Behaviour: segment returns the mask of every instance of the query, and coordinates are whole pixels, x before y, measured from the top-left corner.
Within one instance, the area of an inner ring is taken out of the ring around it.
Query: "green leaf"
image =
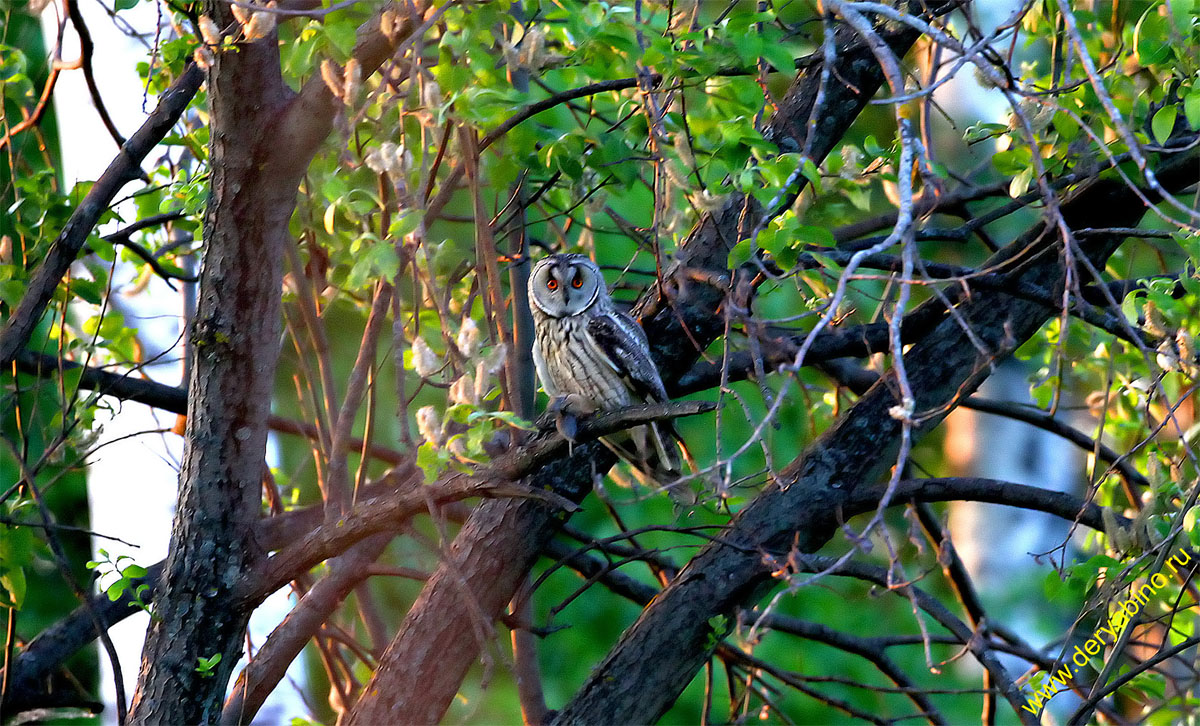
[[[391,279],[399,269],[399,258],[394,246],[388,243],[378,242],[367,247],[365,251],[357,257],[346,280],[346,287],[352,290],[362,289],[371,281],[378,278]]]
[[[1017,175],[1012,178],[1009,188],[1009,195],[1014,198],[1020,197],[1027,191],[1032,181],[1034,171],[1032,165],[1021,170]]]
[[[23,567],[18,567],[5,568],[0,576],[0,586],[7,594],[0,601],[0,605],[17,609],[21,609],[27,590],[27,583]]]
[[[73,280],[71,284],[71,288],[78,297],[91,304],[98,305],[102,302],[102,298],[104,290],[97,282],[88,280]]]
[[[1034,400],[1035,405],[1044,409],[1048,406],[1053,397],[1054,391],[1053,381],[1047,381],[1036,386],[1031,389],[1031,395]]]
[[[203,676],[208,677],[213,675],[213,670],[222,661],[222,656],[219,652],[208,658],[201,656],[197,657],[197,667],[195,670]]]
[[[763,56],[777,71],[785,74],[793,71],[795,64],[792,52],[786,47],[777,43],[768,43],[764,45],[762,50]]]
[[[810,182],[814,189],[819,194],[822,190],[822,181],[820,172],[815,163],[810,159],[804,159],[801,169],[802,175]]]
[[[127,588],[129,583],[124,579],[119,579],[112,583],[106,590],[107,595],[110,600],[114,602],[120,599]]]
[[[795,241],[799,244],[806,244],[821,247],[831,248],[835,246],[836,242],[831,232],[827,229],[823,227],[802,225],[795,228]]]
[[[880,157],[886,154],[885,150],[881,147],[876,139],[873,135],[869,135],[865,138],[863,147],[865,152],[869,157],[876,158]]]
[[[1164,63],[1169,59],[1172,51],[1167,18],[1157,14],[1158,4],[1152,4],[1145,12],[1135,27],[1134,38],[1138,61],[1144,66],[1150,66]]]
[[[131,9],[137,5],[138,0],[116,0],[114,4],[115,11],[119,11]]]
[[[1028,147],[1019,147],[999,152],[992,156],[992,163],[998,171],[1006,176],[1015,176],[1030,168],[1032,164],[1032,156]]]
[[[1169,138],[1174,127],[1177,116],[1177,108],[1173,105],[1168,105],[1158,110],[1153,117],[1151,124],[1151,129],[1154,137],[1160,145],[1165,144]]]
[[[488,412],[488,417],[493,419],[502,421],[507,424],[514,427],[530,431],[534,431],[538,429],[531,423],[521,418],[513,412],[507,411]]]
[[[0,283],[0,302],[7,304],[10,308],[15,308],[22,298],[24,294],[26,287],[23,282],[16,280],[7,280]]]
[[[435,481],[442,467],[443,461],[440,450],[435,449],[427,442],[419,445],[416,461],[417,465],[422,471],[427,484],[431,483]]]
[[[1060,593],[1063,588],[1064,584],[1058,573],[1054,570],[1048,571],[1043,581],[1043,590],[1047,600],[1053,600]]]
[[[734,38],[733,42],[734,46],[737,51],[739,59],[743,64],[750,65],[756,63],[761,56],[764,46],[763,39],[755,32],[750,32]]]
[[[1064,112],[1059,111],[1055,114],[1052,121],[1054,127],[1062,140],[1069,142],[1073,140],[1079,135],[1081,128],[1071,116]]]
[[[1172,14],[1172,18],[1178,31],[1182,33],[1190,33],[1193,22],[1193,16],[1196,10],[1195,4],[1195,0],[1167,0]]]
[[[730,250],[727,261],[727,265],[731,270],[749,261],[751,254],[751,244],[750,240],[743,240],[736,245]]]
[[[1189,125],[1192,130],[1200,130],[1200,87],[1193,90],[1184,97],[1183,104],[1185,115]]]
[[[423,210],[405,210],[392,219],[389,229],[389,236],[396,239],[402,238],[418,228],[424,213]]]
[[[964,135],[964,141],[968,144],[974,144],[997,136],[1007,131],[1008,127],[1004,124],[980,122],[972,125],[968,127]]]

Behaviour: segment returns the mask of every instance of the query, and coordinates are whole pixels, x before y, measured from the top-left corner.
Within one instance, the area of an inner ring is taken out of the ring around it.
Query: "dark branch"
[[[600,412],[580,420],[574,443],[584,443],[645,423],[701,414],[715,410],[716,403],[704,401],[672,401],[660,404],[647,404]],[[550,427],[541,431],[539,435],[523,443],[510,454],[498,459],[489,467],[490,473],[501,479],[515,480],[530,473],[559,456],[572,444]],[[481,475],[487,477],[488,471]]]
[[[457,562],[444,562],[426,583],[346,724],[365,724],[402,720],[433,722],[440,720],[480,649],[471,623],[480,611],[491,619],[506,605],[561,519],[541,503],[500,501],[481,504],[457,536],[452,549],[461,555]],[[750,197],[734,194],[720,211],[705,217],[684,243],[661,281],[643,297],[636,311],[650,341],[653,356],[668,385],[695,362],[701,352],[724,331],[724,289],[713,282],[730,278],[727,262],[730,249],[765,218],[766,212]],[[832,113],[821,114],[814,128],[807,125],[822,82],[819,63],[802,70],[781,102],[765,134],[783,153],[808,148],[818,164],[831,150],[882,83],[882,73],[864,44],[846,43],[833,74],[846,82],[831,83],[825,98]],[[532,480],[531,489],[550,488],[577,502],[591,490],[592,476],[603,475],[614,462],[613,455],[594,443],[576,447],[572,457],[547,464]],[[916,41],[917,33],[901,28],[888,34],[901,55]],[[617,712],[594,716],[595,721],[623,720]],[[944,12],[958,6],[957,2],[931,3]],[[643,690],[638,687],[624,690],[622,701]],[[636,717],[628,721],[653,721]]]
[[[158,106],[126,144],[86,195],[52,245],[46,256],[34,273],[20,302],[0,334],[0,369],[8,368],[26,345],[35,327],[41,319],[47,304],[63,275],[78,256],[92,230],[115,196],[126,183],[141,178],[140,162],[165,136],[183,113],[204,79],[204,73],[195,64],[189,64],[183,73],[161,97]]]
[[[831,538],[859,482],[878,480],[880,471],[895,463],[893,455],[899,444],[902,426],[889,412],[897,403],[892,372],[865,394],[801,456],[780,472],[778,486],[771,485],[737,515],[720,543],[707,545],[626,633],[559,716],[557,724],[605,719],[645,723],[659,718],[712,652],[704,632],[711,617],[731,615],[760,597],[775,585],[757,552],[786,550],[813,551]],[[1050,317],[1046,307],[1001,293],[977,291],[968,296],[960,291],[950,297],[958,318],[948,318],[904,355],[920,425],[911,430],[915,437],[928,431],[986,378],[995,362],[1007,356]],[[1069,227],[1129,227],[1146,213],[1141,194],[1119,182],[1100,179],[1069,195],[1061,209]],[[1045,223],[1039,223],[986,263],[989,268],[1020,261],[1021,281],[1052,289],[1062,284],[1063,267]],[[1167,189],[1179,190],[1195,182],[1197,153],[1193,151],[1170,158],[1157,172]],[[1080,246],[1094,264],[1101,267],[1124,238],[1114,235],[1090,238]],[[1010,704],[1020,701],[1010,682],[1000,678]],[[668,663],[653,657],[653,653],[676,653]],[[637,700],[622,697],[632,689],[639,693]],[[964,326],[973,332],[974,341],[967,336]],[[974,340],[988,352],[981,355]]]

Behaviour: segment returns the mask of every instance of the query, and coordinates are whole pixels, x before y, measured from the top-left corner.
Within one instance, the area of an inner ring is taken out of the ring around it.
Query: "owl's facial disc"
[[[568,259],[554,268],[559,274],[560,287],[565,311],[567,315],[575,315],[590,307],[594,303],[599,291],[599,281],[590,262],[585,259]]]
[[[592,263],[584,257],[577,255],[553,255],[542,260],[536,265],[529,281],[530,302],[542,312],[550,316],[559,318],[579,314],[594,304],[602,289],[603,282]]]

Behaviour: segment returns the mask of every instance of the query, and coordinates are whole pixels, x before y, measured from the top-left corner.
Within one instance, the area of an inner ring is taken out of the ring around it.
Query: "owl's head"
[[[535,308],[546,315],[557,318],[580,314],[601,300],[608,298],[604,280],[598,267],[587,257],[577,254],[555,254],[546,257],[537,262],[530,276],[528,284],[529,298]]]

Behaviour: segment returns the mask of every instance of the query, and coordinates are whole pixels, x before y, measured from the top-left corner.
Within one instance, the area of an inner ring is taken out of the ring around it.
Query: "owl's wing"
[[[532,347],[532,356],[538,380],[540,381],[547,395],[553,398],[558,394],[553,379],[549,374],[549,370],[541,350],[541,346],[536,341]]]
[[[649,354],[649,346],[644,333],[635,321],[627,315],[615,311],[608,314],[591,317],[588,322],[588,331],[615,370],[628,380],[633,391],[647,401],[660,402],[668,400],[660,375]]]

